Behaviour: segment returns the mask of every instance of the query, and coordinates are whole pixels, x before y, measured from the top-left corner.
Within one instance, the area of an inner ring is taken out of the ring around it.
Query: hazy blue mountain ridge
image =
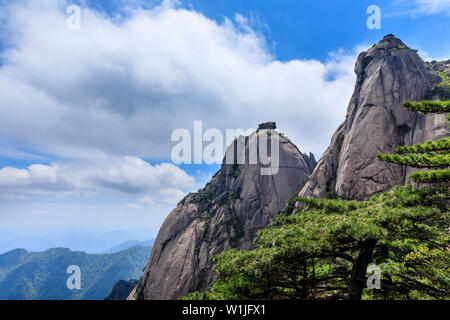
[[[136,246],[123,251],[110,254],[89,254],[64,248],[55,248],[40,252],[31,252],[21,249],[17,249],[0,255],[0,300],[28,300],[32,299],[51,300],[69,300],[73,299],[92,300],[102,300],[109,295],[114,285],[120,280],[139,279],[150,254],[151,247]],[[67,280],[71,275],[66,273],[67,268],[72,265],[79,265],[81,272],[81,290],[71,290],[67,288]]]
[[[119,244],[101,252],[98,253],[102,254],[109,254],[114,253],[128,249],[132,247],[141,246],[145,246],[143,247],[149,246],[153,246],[154,240],[152,239],[153,240],[141,241],[136,241],[138,240],[131,241],[127,241]]]

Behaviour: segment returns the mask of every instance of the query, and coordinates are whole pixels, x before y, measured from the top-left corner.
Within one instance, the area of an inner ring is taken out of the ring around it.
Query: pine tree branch
[[[450,163],[450,154],[435,155],[431,156],[426,154],[422,155],[404,155],[406,156],[395,154],[381,154],[381,153],[377,155],[377,159],[387,162],[418,168],[441,168],[448,167]]]
[[[450,137],[446,137],[441,139],[428,141],[422,144],[418,144],[411,146],[403,146],[397,147],[396,151],[399,153],[405,154],[414,153],[426,153],[435,151],[445,151],[447,154],[450,149]]]
[[[415,182],[418,183],[435,183],[446,182],[450,181],[450,169],[446,168],[448,169],[435,170],[431,171],[423,171],[414,173],[410,175],[410,179]]]
[[[427,100],[418,102],[412,102],[408,100],[409,101],[405,101],[402,105],[404,109],[415,112],[426,113],[439,113],[437,114],[450,112],[450,102],[449,100],[445,101],[431,101]]]

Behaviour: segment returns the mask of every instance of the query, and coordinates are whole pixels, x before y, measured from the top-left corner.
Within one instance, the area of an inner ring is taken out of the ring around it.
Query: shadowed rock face
[[[138,283],[138,281],[133,279],[127,281],[123,280],[119,280],[114,286],[109,296],[104,299],[106,300],[126,300],[126,299],[130,293]]]
[[[260,175],[261,166],[254,164],[227,164],[225,157],[222,167],[205,188],[196,193],[189,194],[168,216],[160,229],[149,260],[140,283],[130,295],[129,299],[176,299],[194,290],[199,289],[215,280],[211,270],[210,258],[226,249],[234,248],[251,249],[257,232],[272,222],[276,213],[283,208],[292,195],[299,191],[316,165],[313,155],[309,157],[303,154],[286,138],[280,136],[279,169],[277,175]],[[245,139],[246,154],[248,155],[249,143],[268,130],[261,130]]]
[[[332,139],[331,144],[319,161],[310,179],[299,194],[304,197],[324,197],[331,193],[347,199],[361,200],[381,191],[388,190],[394,186],[408,182],[408,175],[412,170],[400,166],[378,161],[374,158],[378,152],[387,153],[394,152],[397,146],[419,143],[449,135],[444,115],[423,115],[403,110],[400,104],[406,100],[418,101],[424,99],[431,86],[442,81],[435,70],[445,70],[449,66],[425,63],[414,50],[408,49],[401,40],[389,34],[369,50],[360,54],[355,67],[357,81],[354,93],[349,104],[345,121],[337,130]]]

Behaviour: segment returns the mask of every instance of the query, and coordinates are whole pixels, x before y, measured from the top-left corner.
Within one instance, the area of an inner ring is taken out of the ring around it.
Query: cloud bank
[[[259,122],[275,120],[281,129],[298,144],[302,151],[320,154],[328,145],[331,134],[343,119],[354,81],[353,66],[356,52],[346,56],[343,52],[332,55],[327,63],[312,60],[280,62],[275,59],[262,36],[246,24],[246,19],[238,14],[235,22],[227,19],[219,23],[191,10],[173,8],[167,4],[150,10],[133,9],[127,18],[115,19],[87,8],[81,8],[81,30],[69,30],[66,26],[65,1],[21,1],[8,4],[2,9],[2,40],[9,45],[1,55],[3,65],[0,70],[0,135],[8,136],[41,152],[67,158],[91,158],[100,153],[118,156],[132,156],[168,160],[172,145],[169,134],[176,128],[192,129],[194,120],[203,120],[205,128],[255,128]]]
[[[176,190],[165,194],[166,198],[175,195],[181,196],[185,193],[179,190],[191,190],[196,187],[196,180],[184,171],[170,163],[163,163],[153,166],[138,158],[132,157],[124,157],[124,158],[86,164],[87,163],[71,165],[63,164],[44,165],[38,164],[32,165],[25,169],[19,169],[12,167],[5,167],[0,170],[0,193],[6,196],[23,195],[49,195],[53,196],[76,195],[89,197],[100,194],[121,195],[139,195],[158,192],[162,190]]]
[[[304,152],[313,151],[318,157],[328,145],[333,132],[343,120],[355,79],[353,68],[359,48],[352,52],[338,51],[330,54],[328,61],[304,60],[278,61],[264,35],[249,24],[249,19],[240,14],[216,22],[193,10],[186,9],[173,1],[165,1],[159,6],[144,10],[137,1],[125,1],[124,14],[111,16],[88,7],[81,7],[81,30],[70,30],[67,26],[67,8],[71,3],[62,0],[4,1],[0,7],[0,157],[11,160],[11,165],[0,169],[0,198],[13,200],[46,197],[53,199],[70,196],[120,198],[124,207],[118,207],[108,202],[102,210],[83,201],[74,205],[33,203],[2,203],[1,218],[5,226],[10,222],[21,227],[25,220],[37,225],[46,219],[60,225],[68,221],[76,225],[79,218],[100,222],[137,211],[136,221],[149,221],[148,211],[158,215],[157,225],[186,192],[197,189],[200,182],[181,169],[169,163],[170,152],[175,143],[170,141],[171,133],[178,128],[193,129],[194,120],[202,120],[204,129],[250,129],[265,121],[277,121],[278,127]],[[19,167],[14,165],[16,159],[33,161],[33,165]],[[133,219],[116,218],[131,225]],[[150,159],[160,164],[152,165],[142,159]],[[33,221],[24,218],[32,211]]]

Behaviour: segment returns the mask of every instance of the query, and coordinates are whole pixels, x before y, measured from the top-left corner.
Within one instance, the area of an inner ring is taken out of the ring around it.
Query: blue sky
[[[246,1],[230,0],[211,1],[203,0],[193,0],[192,5],[206,15],[215,19],[220,19],[224,16],[232,16],[234,12],[239,12],[246,16],[254,15],[259,22],[267,26],[269,39],[275,43],[275,51],[277,58],[283,61],[294,59],[313,59],[326,60],[328,52],[343,48],[351,48],[362,43],[375,43],[387,33],[392,33],[399,37],[413,47],[425,47],[430,54],[434,54],[438,57],[443,56],[450,51],[450,41],[445,41],[437,34],[450,34],[448,14],[430,15],[422,13],[413,13],[417,7],[411,4],[415,1],[407,1],[408,5],[399,1],[347,0],[336,0],[298,1],[294,0],[280,1],[272,0],[266,1],[250,0]],[[382,30],[369,30],[366,26],[366,21],[369,16],[365,10],[371,5],[377,5],[381,8],[382,18]]]
[[[277,121],[279,130],[287,134],[303,153],[313,152],[317,159],[326,148],[335,129],[344,120],[347,104],[353,90],[355,78],[353,67],[358,53],[377,42],[386,34],[393,33],[427,60],[450,58],[450,0],[380,1],[331,0],[323,1],[227,0],[155,1],[122,0],[106,1],[23,0],[19,1],[0,1],[0,182],[0,230],[9,230],[11,235],[46,234],[75,230],[110,232],[115,231],[134,232],[148,230],[149,237],[154,236],[163,220],[184,194],[201,188],[218,169],[220,165],[174,165],[169,154],[175,143],[170,138],[175,129],[182,128],[192,132],[194,120],[202,120],[204,129],[254,129],[260,122]],[[68,30],[66,7],[72,4],[81,6],[81,30]],[[369,30],[366,26],[368,5],[378,5],[381,9],[381,30]]]
[[[375,43],[388,33],[392,33],[415,48],[425,50],[430,56],[439,58],[448,56],[450,49],[450,43],[441,37],[450,33],[449,12],[449,2],[445,0],[426,0],[422,1],[406,0],[325,0],[309,1],[287,0],[245,0],[192,0],[180,2],[183,6],[200,12],[209,18],[219,21],[239,13],[254,20],[253,28],[264,34],[271,46],[278,60],[285,61],[296,59],[317,59],[324,61],[328,57],[328,53],[341,48],[350,49],[362,43]],[[369,16],[365,10],[371,5],[377,5],[381,8],[382,18],[382,28],[378,30],[369,30],[366,26],[366,21]],[[118,0],[108,1],[101,1],[89,0],[92,6],[111,15],[121,12],[123,1]],[[151,8],[158,4],[158,1],[143,1],[147,7]]]

